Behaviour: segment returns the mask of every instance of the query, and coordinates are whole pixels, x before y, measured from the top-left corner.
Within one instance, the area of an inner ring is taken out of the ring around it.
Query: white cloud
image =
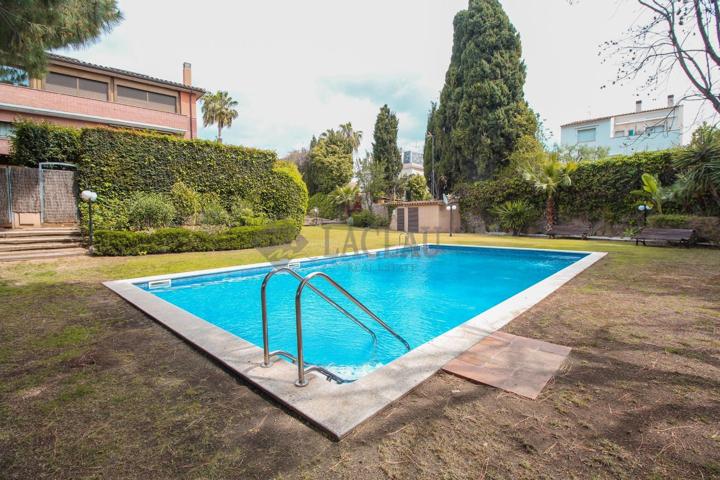
[[[375,117],[381,105],[386,102],[399,114],[401,147],[421,146],[430,101],[436,100],[442,87],[452,47],[452,20],[457,11],[467,6],[467,0],[367,0],[363,2],[332,0],[291,0],[227,2],[208,0],[199,5],[189,0],[119,0],[125,19],[113,32],[85,51],[65,53],[89,61],[180,81],[182,61],[192,62],[194,84],[211,90],[226,89],[239,103],[239,117],[231,128],[223,133],[226,142],[275,149],[281,154],[307,144],[311,136],[348,121],[366,134],[362,149],[369,149]],[[614,71],[611,65],[601,65],[597,56],[598,43],[615,36],[635,17],[629,1],[585,0],[572,7],[564,0],[503,0],[503,5],[521,34],[528,71],[526,93],[531,106],[542,115],[555,135],[559,135],[559,124],[588,116],[632,110],[635,90],[615,88],[600,91],[600,86],[613,78]],[[667,93],[680,93],[688,84],[681,79]],[[201,136],[213,139],[216,133],[213,127],[201,130]]]

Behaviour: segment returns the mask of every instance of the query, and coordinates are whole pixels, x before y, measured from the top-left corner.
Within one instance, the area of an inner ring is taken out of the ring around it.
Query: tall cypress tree
[[[437,110],[429,123],[435,140],[437,178],[443,177],[449,188],[460,182],[489,178],[495,175],[502,166],[506,165],[518,139],[525,134],[534,134],[537,126],[535,117],[524,99],[523,89],[526,77],[526,69],[521,57],[521,42],[518,34],[497,0],[470,0],[468,9],[458,13],[454,20],[454,41],[451,60]]]
[[[402,163],[400,151],[397,144],[399,122],[396,114],[392,112],[386,104],[381,108],[376,120],[374,131],[373,154],[374,162],[379,163],[382,167],[385,182],[390,185],[397,179],[402,168]]]

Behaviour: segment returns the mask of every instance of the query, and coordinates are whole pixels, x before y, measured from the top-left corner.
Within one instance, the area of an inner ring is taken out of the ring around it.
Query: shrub
[[[510,230],[515,237],[520,232],[524,230],[530,222],[537,218],[537,211],[529,204],[523,200],[517,200],[513,201],[507,201],[493,208],[492,211],[499,221],[500,227],[506,230]]]
[[[715,243],[720,243],[720,218],[716,217],[707,217],[690,215],[668,214],[656,214],[648,217],[647,221],[649,226],[655,228],[691,228],[696,230],[698,236],[701,241],[709,241]]]
[[[201,223],[205,225],[230,225],[230,216],[221,203],[220,198],[217,194],[209,193],[201,196],[200,200],[201,208]]]
[[[128,209],[128,223],[131,228],[139,230],[167,227],[172,224],[176,214],[175,209],[171,203],[161,194],[149,193],[137,193],[130,202]]]
[[[180,224],[188,224],[192,225],[197,224],[198,216],[201,210],[201,198],[199,193],[181,181],[177,181],[171,188],[170,197],[173,205],[176,211],[176,221]]]
[[[426,200],[426,199],[430,198],[430,194],[425,177],[422,175],[413,175],[407,180],[406,189],[406,193],[408,196],[410,201]]]
[[[217,194],[224,209],[230,209],[233,201],[238,197],[254,199],[260,211],[272,220],[291,218],[299,227],[304,217],[307,204],[307,190],[296,167],[283,162],[278,162],[275,152],[236,146],[227,146],[205,140],[189,140],[159,134],[101,129],[83,129],[80,138],[80,158],[78,164],[78,182],[81,189],[92,189],[99,194],[98,210],[111,205],[103,203],[103,199],[125,199],[137,192],[170,193],[174,184],[181,182],[197,192]],[[98,224],[98,230],[109,227]]]
[[[253,205],[245,200],[240,198],[236,199],[231,208],[230,215],[230,224],[233,226],[256,226],[265,224],[268,221],[266,215],[261,212],[260,213],[256,213]]]
[[[262,226],[254,226],[236,227],[213,233],[201,230],[193,230],[181,227],[161,229],[149,232],[117,231],[100,230],[95,233],[95,255],[117,256],[188,252],[195,251],[214,251],[264,247],[289,243],[297,236],[299,229],[293,220],[285,220]]]
[[[352,225],[356,227],[365,228],[378,228],[387,227],[389,223],[388,219],[382,216],[374,214],[371,210],[363,210],[352,214]]]
[[[36,168],[40,162],[52,162],[75,163],[79,160],[80,144],[80,130],[73,128],[63,127],[47,123],[38,123],[27,121],[21,121],[13,124],[13,133],[11,137],[12,153],[9,161],[13,164]]]
[[[313,217],[312,208],[318,208],[319,212],[318,214],[320,218],[329,219],[336,219],[340,217],[340,213],[342,209],[341,206],[337,205],[326,193],[317,193],[309,198],[307,214]]]

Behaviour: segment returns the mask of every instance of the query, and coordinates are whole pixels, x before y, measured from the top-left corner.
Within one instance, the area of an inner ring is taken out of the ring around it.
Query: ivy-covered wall
[[[49,162],[76,163],[79,157],[80,149],[80,130],[46,123],[38,123],[26,121],[21,121],[13,124],[13,134],[11,138],[11,155],[9,159],[12,164],[29,167],[37,167],[39,162]]]
[[[656,152],[645,152],[627,156],[618,156],[596,161],[581,162],[576,170],[571,175],[573,185],[560,189],[556,199],[561,220],[581,219],[592,222],[601,221],[610,224],[623,224],[634,218],[637,214],[634,206],[636,201],[630,193],[640,187],[642,173],[658,175],[663,185],[670,185],[676,180],[676,172],[672,166],[675,149]],[[480,217],[486,222],[494,222],[491,212],[492,207],[509,200],[525,200],[542,212],[544,208],[545,196],[543,192],[538,192],[531,183],[525,181],[518,176],[510,178],[501,178],[462,186],[458,189],[461,211],[466,222],[472,222],[472,216]],[[672,211],[674,206],[668,203],[667,210]]]
[[[97,216],[98,228],[104,228],[103,219],[113,216],[111,210],[137,192],[169,192],[175,182],[181,181],[201,193],[216,193],[227,209],[238,196],[253,204],[256,210],[264,213],[272,220],[291,219],[299,228],[304,217],[308,200],[307,188],[295,166],[277,160],[276,152],[236,146],[225,146],[214,142],[199,140],[186,140],[170,136],[104,129],[83,129],[80,135],[80,152],[78,164],[79,189],[92,189],[98,193]]]

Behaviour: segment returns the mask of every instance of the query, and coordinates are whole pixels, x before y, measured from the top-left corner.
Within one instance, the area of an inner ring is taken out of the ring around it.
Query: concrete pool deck
[[[269,263],[105,282],[104,285],[178,335],[194,345],[243,378],[317,426],[336,439],[341,439],[355,428],[410,391],[439,370],[450,361],[530,308],[605,256],[605,252],[585,252],[536,249],[542,252],[559,252],[587,254],[583,258],[515,295],[352,383],[340,385],[326,381],[322,375],[308,373],[309,385],[302,388],[296,387],[297,367],[279,359],[269,368],[262,368],[262,349],[136,286],[137,283],[276,266]],[[351,256],[383,251],[411,248],[402,246],[341,255]],[[453,245],[439,245],[444,247],[483,248],[504,248],[496,247]],[[303,262],[333,257],[313,257],[293,260]]]

